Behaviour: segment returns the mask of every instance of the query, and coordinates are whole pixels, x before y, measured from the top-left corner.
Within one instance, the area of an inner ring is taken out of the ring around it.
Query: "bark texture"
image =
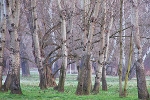
[[[7,13],[9,13],[8,20],[8,31],[10,35],[10,70],[11,72],[9,77],[11,77],[10,88],[12,94],[22,94],[21,88],[20,85],[20,48],[19,41],[20,41],[17,30],[18,28],[19,21],[20,11],[20,0],[8,0],[6,4],[7,4],[7,8],[9,12]]]
[[[66,37],[67,37],[66,30],[66,20],[67,14],[65,10],[64,11],[61,5],[61,0],[58,0],[58,4],[60,13],[61,27],[62,42],[62,65],[60,71],[59,81],[58,86],[58,91],[60,92],[64,92],[64,87],[66,75],[67,61],[67,56],[68,56],[67,52],[67,48]]]
[[[42,78],[44,79],[40,78],[40,80],[41,80],[39,85],[41,89],[44,89],[50,87],[55,87],[57,85],[55,81],[54,75],[52,73],[52,63],[53,65],[54,61],[57,61],[59,57],[58,58],[54,58],[54,60],[53,61],[49,63],[50,56],[53,55],[54,57],[53,53],[61,47],[56,47],[54,51],[50,52],[46,57],[45,52],[46,51],[44,51],[46,47],[47,46],[48,46],[47,44],[49,44],[49,41],[46,40],[50,39],[49,38],[49,34],[47,33],[46,32],[42,38],[42,33],[40,33],[40,36],[38,32],[37,34],[37,13],[36,8],[38,5],[37,6],[36,1],[32,0],[33,1],[29,0],[30,1],[25,0],[23,1],[24,5],[25,8],[29,8],[28,10],[30,11],[26,12],[25,12],[27,19],[30,30],[32,34],[33,44],[34,49],[33,53],[35,57],[35,61],[37,65],[39,72],[40,77],[44,77]],[[54,43],[56,41],[53,39],[55,36],[54,32],[53,34],[52,32],[52,39]],[[48,41],[46,43],[45,42],[45,41]],[[51,15],[50,15],[51,17],[53,16]]]
[[[127,70],[125,76],[124,90],[123,96],[124,95],[126,98],[127,94],[127,90],[128,78],[131,67],[132,59],[132,55],[133,51],[132,48],[133,50],[132,44],[133,40],[132,42],[132,33],[130,39],[130,44],[129,57]]]
[[[32,24],[31,28],[33,43],[34,51],[35,61],[37,65],[39,73],[40,79],[40,84],[39,82],[40,89],[46,89],[47,88],[46,79],[46,74],[43,66],[42,59],[41,51],[40,47],[38,34],[37,29],[37,15],[36,11],[37,13],[36,8],[36,2],[37,4],[36,0],[31,0],[31,4],[32,14]]]
[[[2,88],[2,70],[3,68],[0,64],[0,91]],[[1,17],[3,16],[1,15],[2,13],[2,1],[0,1],[0,23],[2,22],[1,18],[2,19]],[[0,28],[1,29],[1,24],[0,24]],[[1,33],[1,31],[2,30],[0,30],[0,35]],[[1,51],[0,49],[0,53],[1,55]],[[1,64],[1,60],[0,58],[0,62]]]
[[[29,67],[28,60],[24,59],[27,58],[29,58],[27,53],[26,52],[26,48],[22,40],[20,42],[20,51],[21,53],[20,54],[22,59],[21,60],[22,74],[23,77],[29,77],[30,75],[30,71]]]
[[[85,76],[89,74],[88,73],[91,71],[90,60],[90,55],[86,55],[82,57],[81,62],[79,73],[80,77],[78,77],[78,84],[76,92],[77,95],[89,95],[91,88],[91,80],[90,78],[89,80],[90,76]]]
[[[58,85],[56,84],[54,76],[52,72],[51,67],[48,66],[44,68],[46,68],[46,73],[47,83],[47,87],[54,87]]]
[[[91,12],[92,17],[91,15],[90,20],[88,16],[89,16],[90,5],[90,3],[91,5],[90,0],[84,0],[84,4],[82,0],[82,2],[80,2],[84,5],[82,5],[84,8],[84,15],[83,20],[84,30],[83,30],[84,32],[82,37],[83,45],[84,49],[83,47],[83,54],[80,67],[79,70],[79,77],[78,84],[76,92],[77,95],[89,95],[91,90],[91,68],[90,64],[91,50],[93,36],[95,28],[96,21],[98,16],[100,3],[100,0],[95,0],[94,3],[95,4],[94,7],[92,14]]]
[[[148,100],[149,98],[149,94],[147,89],[145,76],[144,69],[143,61],[142,56],[142,49],[140,37],[139,24],[139,15],[138,4],[138,0],[133,0],[132,5],[132,19],[133,17],[132,22],[133,26],[135,30],[134,35],[134,37],[135,45],[138,50],[138,55],[136,63],[135,62],[136,70],[137,83],[138,93],[138,98],[142,100]]]
[[[120,55],[119,66],[118,70],[119,78],[119,96],[122,97],[122,74],[123,60],[123,51],[122,38],[122,15],[123,17],[122,13],[123,15],[122,10],[123,4],[123,0],[120,0],[120,33],[119,31],[120,38],[119,43],[120,41]]]
[[[104,2],[104,27],[103,25],[104,29],[104,30],[103,34],[105,31],[105,36],[106,36],[105,40],[105,44],[104,42],[105,46],[104,49],[105,47],[104,54],[104,62],[103,60],[104,64],[103,62],[102,75],[102,90],[107,91],[107,87],[106,76],[106,66],[107,62],[106,64],[107,60],[108,50],[109,42],[109,38],[110,34],[109,36],[110,33],[107,33],[106,30],[106,22],[107,10],[106,3],[107,5],[107,0],[102,1]],[[110,22],[110,27],[109,31],[111,28],[111,26],[112,22]]]
[[[28,62],[27,60],[21,60],[22,73],[22,76],[25,77],[29,77],[30,76],[30,72]]]
[[[149,95],[146,84],[145,73],[144,68],[143,70],[144,67],[142,57],[140,60],[139,58],[136,62],[136,72],[137,82],[138,94],[138,98],[142,100],[148,100],[149,99]]]
[[[5,0],[1,0],[0,3],[0,91],[2,88],[2,74],[4,67],[4,62],[3,64],[4,59],[3,61],[4,55],[4,51],[5,43],[5,39],[6,25],[6,7]]]
[[[11,69],[9,69],[6,79],[3,86],[2,87],[2,91],[6,92],[10,89],[11,79],[11,75],[12,71],[9,70]]]
[[[102,0],[104,1],[100,0],[99,3],[103,2],[101,3],[103,3],[103,8],[102,6],[103,10],[103,16],[101,30],[101,36],[99,37],[101,37],[100,41],[101,39],[100,47],[99,56],[98,65],[96,69],[96,73],[95,82],[93,90],[94,93],[99,93],[100,87],[100,82],[102,78],[102,71],[104,64],[104,50],[106,49],[105,44],[105,35],[106,21],[106,0]],[[106,77],[103,77],[103,86],[105,84],[104,81],[106,82],[104,78]],[[104,71],[103,76],[105,73]]]

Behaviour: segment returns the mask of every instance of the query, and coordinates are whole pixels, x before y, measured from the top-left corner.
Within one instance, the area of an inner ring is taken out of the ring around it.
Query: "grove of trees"
[[[98,94],[100,91],[100,83],[102,83],[102,91],[108,91],[107,87],[106,74],[119,76],[119,97],[127,97],[127,91],[128,81],[136,75],[137,82],[138,98],[142,100],[146,100],[150,99],[147,87],[145,76],[150,74],[148,70],[149,65],[148,62],[150,50],[149,40],[150,38],[150,18],[150,0],[0,0],[0,90],[3,92],[10,90],[12,94],[22,94],[20,83],[20,69],[22,69],[22,77],[30,77],[30,67],[37,67],[39,74],[39,85],[40,89],[44,90],[50,87],[52,87],[59,92],[65,92],[65,82],[67,69],[69,65],[75,64],[76,69],[78,69],[77,86],[75,93],[77,95],[88,95],[91,93]],[[94,86],[92,83],[92,72],[93,68],[95,77]],[[56,77],[59,72],[59,81],[57,85],[56,81]],[[2,82],[4,74],[6,77],[4,83]],[[121,82],[125,82],[124,86]]]

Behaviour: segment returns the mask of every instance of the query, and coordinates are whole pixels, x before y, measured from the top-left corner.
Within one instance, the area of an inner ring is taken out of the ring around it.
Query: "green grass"
[[[129,81],[128,88],[128,96],[124,98],[119,98],[118,87],[119,89],[118,82],[118,77],[107,76],[108,87],[108,91],[101,91],[100,89],[100,93],[96,95],[92,94],[84,96],[76,96],[75,93],[77,85],[76,77],[78,76],[74,75],[67,75],[67,77],[65,85],[65,91],[64,93],[60,93],[54,90],[52,89],[54,88],[50,88],[46,90],[40,90],[40,88],[38,86],[39,81],[38,79],[38,75],[37,73],[33,73],[32,72],[31,77],[21,77],[21,86],[23,94],[24,95],[18,95],[10,94],[10,91],[5,93],[0,92],[0,100],[138,100],[137,97],[137,93],[136,80],[133,80]],[[147,82],[148,88],[150,87],[150,83],[148,80]],[[93,81],[94,79],[94,75],[92,79]],[[57,81],[58,83],[58,78]],[[94,84],[94,81],[93,82]]]

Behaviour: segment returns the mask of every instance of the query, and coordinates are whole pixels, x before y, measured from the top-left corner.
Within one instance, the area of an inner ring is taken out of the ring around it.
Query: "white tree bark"
[[[21,93],[20,82],[20,55],[19,51],[20,53],[19,40],[20,42],[19,36],[17,31],[18,29],[19,20],[20,12],[20,0],[9,0],[7,3],[9,14],[8,19],[8,29],[10,36],[10,59],[11,57],[10,66],[11,67],[10,70],[12,71],[11,76],[11,83],[10,87],[11,93],[16,94],[21,94],[22,92]]]
[[[63,9],[61,5],[61,0],[56,1],[58,2],[58,5],[60,14],[61,28],[62,42],[62,64],[60,74],[59,82],[58,87],[58,91],[63,92],[64,92],[64,87],[66,75],[67,61],[67,55],[68,57],[67,48],[66,38],[67,40],[66,36],[67,38],[66,29],[66,11],[64,10]]]
[[[41,62],[43,62],[42,58],[40,45],[39,40],[39,38],[37,30],[38,29],[37,26],[38,28],[37,21],[37,13],[36,9],[37,5],[36,6],[37,1],[35,0],[31,0],[31,4],[32,14],[32,30],[31,28],[32,33],[32,37],[33,41],[32,39],[33,43],[34,51],[35,61],[37,65],[40,76],[40,84],[39,85],[41,89],[46,89],[47,88],[46,83],[46,77],[45,72],[43,67],[43,63]]]
[[[2,70],[3,70],[3,66],[2,65],[0,65],[0,91],[2,87]],[[0,23],[2,23],[2,20],[1,19],[2,19],[2,11],[3,9],[2,9],[2,1],[0,1]],[[0,55],[2,57],[2,49],[0,50]],[[2,63],[2,58],[0,58],[0,63]],[[1,38],[1,32],[0,32],[0,38]],[[0,43],[0,48],[2,48]],[[0,24],[0,28],[1,28],[1,24]],[[1,31],[1,30],[0,30]]]
[[[93,36],[98,15],[100,6],[100,1],[102,0],[95,0],[94,3],[95,4],[93,10],[92,14],[90,11],[91,1],[89,0],[85,0],[83,1],[85,2],[81,1],[81,7],[84,7],[84,13],[82,18],[83,28],[82,40],[83,44],[82,42],[83,48],[83,53],[81,61],[81,67],[80,65],[79,75],[80,75],[79,77],[78,84],[76,92],[77,95],[88,95],[90,93],[91,89],[91,68],[90,64],[91,50]],[[91,14],[91,17],[88,16]]]
[[[144,62],[147,56],[150,52],[150,48],[149,46],[146,52],[143,57],[143,62]]]
[[[107,91],[107,87],[106,76],[106,69],[108,58],[108,54],[109,46],[110,38],[109,40],[110,36],[110,35],[113,23],[113,18],[114,20],[113,15],[113,6],[111,9],[111,17],[109,25],[108,32],[106,34],[105,45],[104,58],[104,63],[102,71],[102,90],[103,90]],[[105,8],[105,13],[107,8],[106,7],[106,4],[104,10]],[[111,4],[112,6],[113,2],[113,0]],[[105,16],[106,16],[106,15],[105,14]]]
[[[109,64],[112,60],[113,56],[114,55],[117,43],[117,39],[115,37],[113,40],[113,46],[111,47],[113,47],[108,60]]]
[[[106,10],[107,12],[106,5],[106,0],[103,0],[103,12],[104,10],[103,15],[104,19],[102,21],[101,36],[101,41],[99,55],[99,61],[98,65],[99,71],[98,69],[99,72],[98,73],[100,74],[100,78],[101,78],[102,72],[102,68],[104,64],[104,58],[105,60],[104,53],[105,49],[106,51],[105,42],[106,37],[105,39],[106,25]]]
[[[126,28],[125,21],[126,23],[125,16],[125,3],[124,5],[125,1],[123,0],[122,11],[123,15],[122,13],[122,29],[125,29]],[[125,66],[126,61],[125,54],[125,46],[126,40],[125,42],[125,37],[122,38],[123,42],[122,40],[123,50],[122,48],[123,52],[123,56],[122,54],[123,58],[122,56],[123,60],[123,64],[122,62],[124,68]],[[123,36],[127,35],[126,34],[126,30],[123,30]]]
[[[114,19],[113,16],[113,10],[112,8],[111,15],[111,19],[109,25],[109,29],[106,37],[107,43],[105,54],[105,59],[104,59],[106,63],[108,59],[108,52],[110,44],[110,35],[113,24]],[[115,38],[113,45],[114,44],[113,48],[116,44],[116,40]],[[112,50],[112,54],[113,56],[114,49]]]

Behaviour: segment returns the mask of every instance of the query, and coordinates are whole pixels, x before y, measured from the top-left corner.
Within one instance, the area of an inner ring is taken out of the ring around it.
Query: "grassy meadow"
[[[0,100],[138,100],[137,98],[137,94],[136,79],[131,79],[133,80],[129,81],[128,88],[128,96],[124,98],[119,98],[118,87],[119,89],[118,82],[118,77],[108,76],[107,75],[108,91],[101,91],[100,89],[100,93],[96,95],[94,94],[92,94],[84,96],[76,96],[75,93],[77,85],[77,81],[76,79],[77,75],[72,74],[74,75],[67,74],[67,76],[65,86],[65,91],[64,93],[60,93],[54,90],[52,89],[54,88],[50,88],[46,90],[40,90],[40,88],[38,86],[39,80],[38,73],[35,71],[31,71],[31,77],[21,77],[21,86],[23,94],[24,95],[18,95],[10,94],[10,92],[8,92],[4,93],[0,92]],[[148,79],[147,82],[148,88],[150,88],[150,83]],[[92,81],[94,85],[94,75],[91,77],[93,78]],[[58,82],[58,79],[55,80]],[[149,78],[148,76],[147,79]]]

